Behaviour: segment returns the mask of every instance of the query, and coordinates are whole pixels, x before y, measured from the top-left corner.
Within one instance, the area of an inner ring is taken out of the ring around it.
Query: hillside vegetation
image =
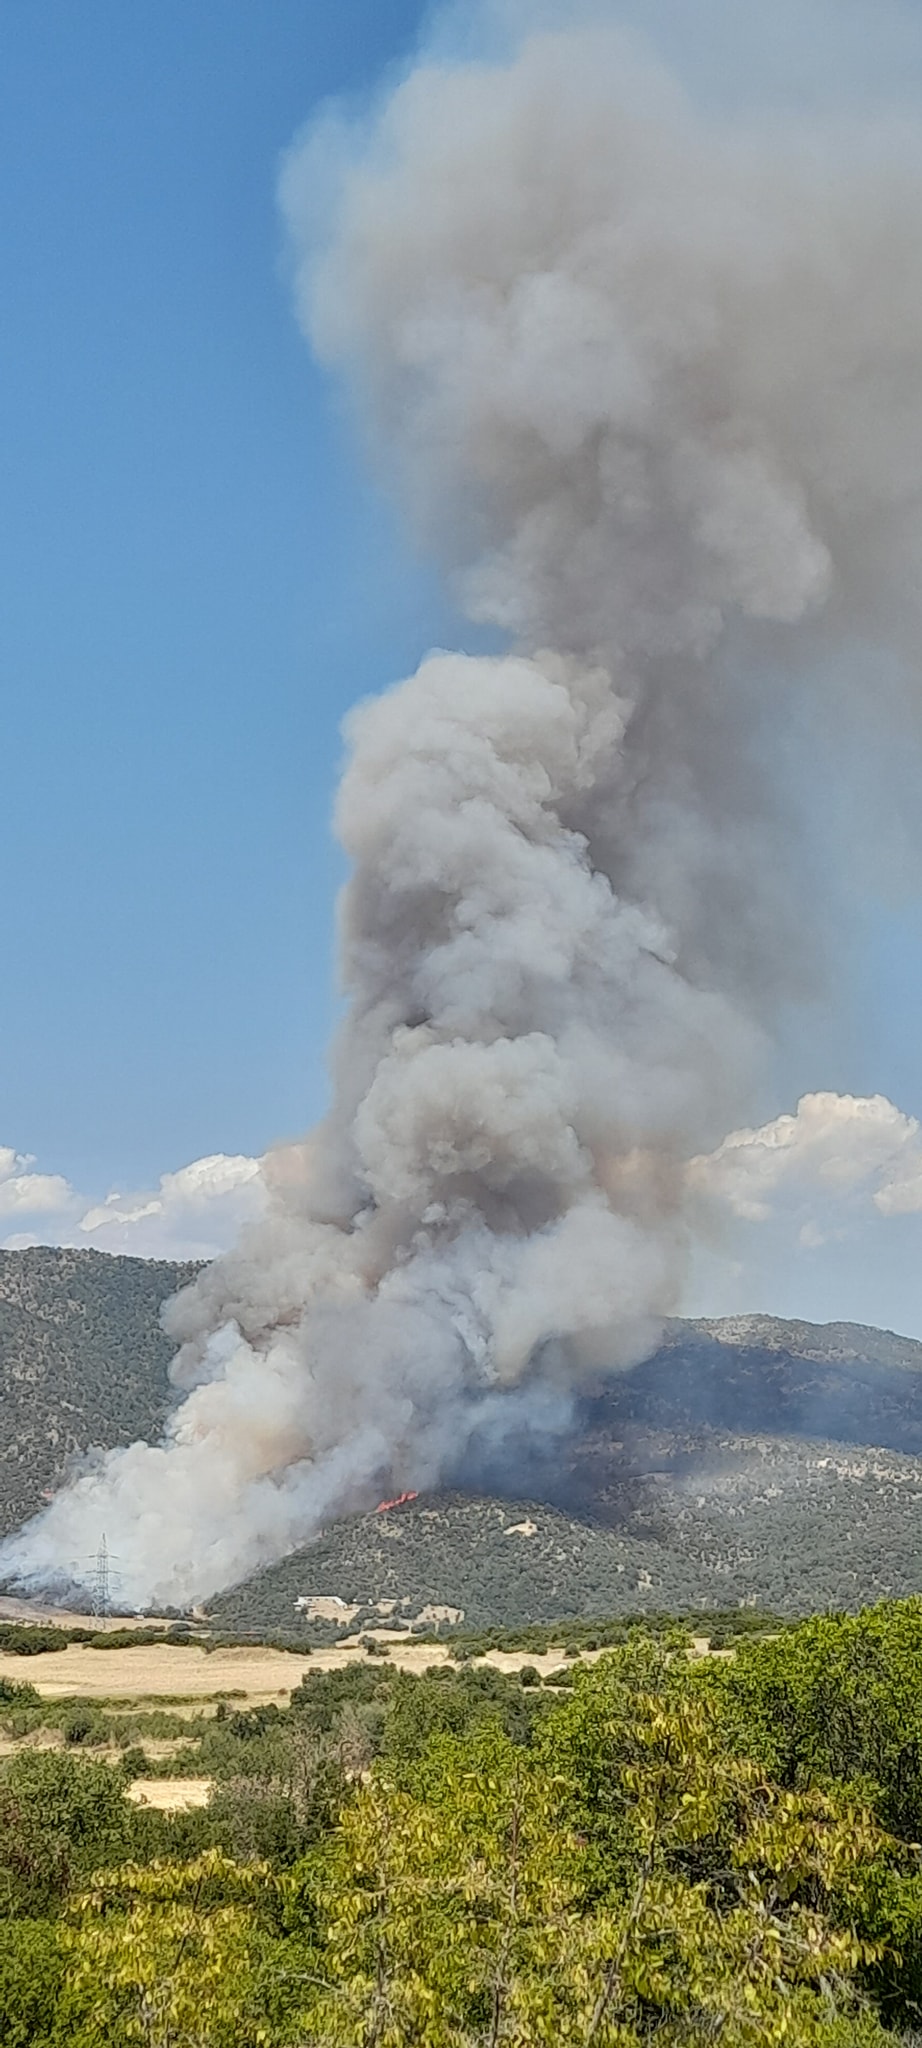
[[[444,1491],[387,1513],[353,1517],[211,1603],[224,1627],[292,1629],[304,1613],[295,1602],[340,1599],[353,1609],[350,1626],[368,1626],[386,1610],[407,1624],[441,1607],[476,1629],[557,1618],[716,1608],[748,1603],[793,1616],[828,1607],[853,1610],[876,1598],[922,1591],[922,1343],[857,1326],[789,1324],[762,1316],[720,1322],[673,1323],[656,1355],[582,1402],[568,1436],[517,1448],[505,1438],[493,1466],[488,1449],[479,1455],[481,1486]]]
[[[196,1266],[108,1256],[94,1251],[41,1248],[0,1252],[0,1535],[15,1526],[42,1506],[44,1494],[59,1484],[73,1455],[95,1446],[107,1447],[157,1435],[169,1404],[168,1367],[173,1348],[159,1326],[162,1302],[193,1276]]]
[[[299,1624],[298,1600],[344,1600],[352,1630],[389,1618],[409,1624],[441,1607],[475,1630],[574,1615],[603,1616],[667,1610],[680,1613],[749,1603],[791,1616],[825,1608],[855,1610],[870,1598],[912,1593],[922,1588],[922,1461],[889,1452],[856,1451],[850,1446],[777,1439],[719,1438],[698,1437],[693,1476],[678,1481],[660,1476],[632,1489],[632,1507],[620,1527],[531,1501],[507,1502],[448,1493],[424,1498],[390,1514],[354,1517],[209,1603],[213,1619],[226,1628],[290,1630]],[[304,1622],[307,1638],[318,1631]]]

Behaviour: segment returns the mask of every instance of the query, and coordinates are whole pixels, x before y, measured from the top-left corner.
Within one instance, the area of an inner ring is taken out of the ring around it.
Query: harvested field
[[[128,1796],[136,1804],[150,1807],[166,1812],[201,1807],[207,1804],[212,1782],[209,1778],[190,1777],[181,1779],[139,1779],[134,1781],[129,1789]]]
[[[208,1655],[201,1649],[154,1643],[102,1653],[84,1644],[70,1644],[62,1651],[43,1652],[27,1658],[0,1654],[0,1676],[33,1684],[43,1698],[124,1699],[212,1698],[225,1691],[264,1703],[288,1693],[301,1677],[303,1661],[281,1652],[257,1648],[219,1649]]]
[[[78,1698],[101,1701],[208,1701],[224,1695],[258,1705],[284,1699],[308,1671],[338,1669],[367,1659],[367,1653],[354,1639],[313,1653],[310,1657],[260,1647],[224,1647],[207,1653],[199,1647],[178,1647],[159,1642],[101,1653],[81,1643],[26,1658],[0,1654],[0,1677],[33,1684],[44,1699]],[[387,1663],[415,1674],[448,1659],[445,1645],[423,1644],[379,1631],[377,1640],[388,1645]],[[508,1673],[529,1663],[543,1675],[562,1666],[561,1652],[496,1651],[481,1659]]]

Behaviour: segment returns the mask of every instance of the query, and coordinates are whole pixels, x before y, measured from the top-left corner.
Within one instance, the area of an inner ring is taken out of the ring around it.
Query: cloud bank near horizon
[[[130,1191],[111,1190],[101,1196],[78,1191],[59,1173],[35,1171],[35,1158],[0,1146],[0,1249],[17,1250],[38,1244],[90,1248],[110,1253],[169,1260],[210,1260],[229,1248],[245,1224],[259,1220],[267,1202],[262,1160],[244,1155],[215,1154],[197,1159],[177,1170],[162,1173],[156,1188]]]
[[[841,1236],[871,1212],[883,1217],[922,1214],[922,1128],[918,1119],[901,1111],[883,1095],[858,1097],[825,1091],[803,1095],[794,1114],[782,1114],[758,1128],[732,1131],[712,1153],[691,1161],[687,1176],[692,1191],[743,1222],[763,1223],[787,1208],[792,1223],[798,1220],[798,1241],[805,1249],[816,1248],[832,1234]]]
[[[688,1192],[699,1209],[702,1226],[745,1273],[747,1229],[770,1223],[781,1228],[785,1243],[809,1254],[834,1241],[849,1240],[860,1250],[864,1233],[882,1219],[922,1217],[922,1123],[880,1094],[865,1096],[818,1091],[803,1095],[792,1113],[783,1113],[759,1126],[731,1131],[714,1151],[692,1158],[686,1170]],[[235,1242],[243,1225],[261,1220],[271,1201],[270,1187],[284,1178],[281,1152],[268,1173],[264,1158],[217,1153],[161,1174],[156,1188],[91,1194],[78,1192],[59,1172],[37,1170],[34,1157],[0,1146],[0,1249],[20,1249],[39,1244],[91,1248],[115,1254],[182,1261],[218,1257]]]

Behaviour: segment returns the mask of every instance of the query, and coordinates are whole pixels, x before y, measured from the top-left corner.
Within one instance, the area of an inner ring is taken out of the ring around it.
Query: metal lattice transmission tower
[[[110,1554],[105,1533],[103,1532],[95,1558],[92,1586],[93,1596],[93,1614],[98,1617],[107,1617],[110,1611],[111,1597],[110,1572]]]

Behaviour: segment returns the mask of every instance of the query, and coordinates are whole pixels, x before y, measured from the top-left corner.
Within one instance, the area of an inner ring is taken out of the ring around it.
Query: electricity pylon
[[[95,1559],[92,1586],[94,1615],[101,1618],[107,1617],[110,1611],[110,1554],[105,1533],[102,1533]]]

